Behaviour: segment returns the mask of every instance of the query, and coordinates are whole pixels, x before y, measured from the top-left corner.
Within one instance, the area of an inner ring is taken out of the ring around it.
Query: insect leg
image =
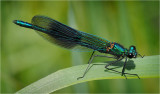
[[[95,50],[94,50],[88,62],[88,65],[83,75],[83,76],[77,78],[78,81],[79,79],[84,77],[88,70],[89,66],[91,63],[93,59],[93,55],[95,52]]]
[[[95,50],[94,50],[88,62],[89,65],[90,61],[94,60],[93,59],[93,55],[95,52]]]
[[[139,80],[141,78],[137,75],[139,74],[136,74],[124,73],[125,76],[125,74],[137,76]]]
[[[124,75],[127,80],[126,74],[130,75],[134,75],[138,77],[140,80],[140,76],[139,78],[138,74],[132,74],[123,72],[125,71],[125,69],[127,60],[127,56],[126,58],[123,66],[122,72],[117,71],[112,69],[107,68],[108,66],[112,64],[117,62],[118,61],[122,60],[123,58],[114,62],[110,64],[106,65],[107,66],[106,69],[111,70],[118,73],[121,73],[122,77]]]
[[[119,59],[118,60],[106,65],[105,68],[112,71],[119,73],[122,73],[122,77],[124,75],[126,79],[127,79],[127,78],[124,72],[125,67],[126,63],[125,62],[122,72],[117,71],[106,67],[108,67],[108,66],[113,64],[117,62],[122,60],[124,57],[123,57]],[[127,61],[127,57],[125,61],[126,62]],[[128,73],[127,72],[127,74],[128,74]]]
[[[123,76],[124,73],[127,60],[127,56],[126,58],[123,66],[122,73],[121,75]]]
[[[117,62],[122,60],[124,57],[123,57],[115,61],[113,61],[113,62],[106,65],[105,68],[108,69],[107,67]]]
[[[113,69],[107,68],[106,69],[119,73],[123,73],[118,71],[117,71]],[[125,76],[125,72],[124,74],[124,75],[127,80],[126,74]]]
[[[124,75],[126,77],[125,74],[131,75],[135,75],[136,76],[140,79],[141,78],[137,75],[139,74],[132,74],[123,72],[125,71],[126,61],[127,63],[127,56],[122,70],[122,77]],[[128,78],[126,78],[126,79],[127,79]]]
[[[112,57],[101,55],[93,55],[95,51],[94,50],[88,62],[88,65],[83,75],[83,76],[77,78],[77,80],[84,77],[88,71],[89,69],[89,67],[94,57],[105,57],[110,58],[114,58],[116,57]]]

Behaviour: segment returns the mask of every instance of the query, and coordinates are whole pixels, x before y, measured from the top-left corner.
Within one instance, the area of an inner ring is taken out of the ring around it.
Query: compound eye
[[[128,55],[129,58],[132,58],[133,56],[130,52]]]

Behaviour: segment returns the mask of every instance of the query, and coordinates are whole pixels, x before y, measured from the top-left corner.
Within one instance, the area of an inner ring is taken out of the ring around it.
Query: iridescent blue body
[[[42,16],[34,16],[32,20],[32,24],[18,20],[14,20],[14,23],[23,27],[25,27],[33,29],[37,31],[38,31],[39,34],[53,43],[57,44],[65,48],[72,49],[78,49],[75,47],[80,46],[92,49],[99,52],[104,53],[111,54],[119,58],[123,56],[127,56],[130,58],[136,57],[137,55],[136,50],[134,46],[129,47],[134,49],[129,49],[129,51],[121,45],[117,43],[109,41],[94,35],[79,31],[74,29],[59,22],[48,17]]]
[[[108,66],[121,60],[126,57],[122,71],[122,76],[124,75],[126,78],[125,74],[134,75],[135,75],[139,78],[140,77],[136,74],[134,74],[124,73],[125,66],[127,61],[127,58],[136,58],[138,54],[139,55],[143,58],[141,55],[136,52],[136,47],[134,46],[130,46],[129,49],[124,48],[123,46],[118,43],[114,42],[111,42],[107,40],[94,35],[79,31],[74,29],[59,22],[55,20],[48,17],[42,16],[34,16],[31,23],[23,22],[25,21],[15,20],[13,21],[14,23],[23,27],[24,27],[36,30],[36,32],[46,39],[53,43],[65,48],[70,49],[78,49],[85,50],[92,49],[93,52],[90,59],[89,58],[88,66],[82,77],[77,78],[83,78],[89,69],[89,65],[90,65],[93,59],[93,58],[98,56],[101,57],[105,57],[117,59],[117,60],[105,66],[105,68],[109,70],[113,70],[113,69],[109,69]],[[99,51],[99,52],[113,55],[114,57],[105,56],[99,55],[93,55],[95,51]],[[114,70],[116,73],[117,71]],[[120,73],[119,71],[118,73]]]

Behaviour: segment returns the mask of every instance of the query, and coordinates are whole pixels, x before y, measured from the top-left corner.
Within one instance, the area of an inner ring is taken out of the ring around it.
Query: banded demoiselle
[[[111,42],[107,40],[94,35],[79,31],[72,28],[55,20],[48,17],[42,16],[37,15],[32,18],[32,22],[30,23],[18,20],[15,20],[13,21],[14,23],[23,27],[30,28],[36,30],[38,34],[39,34],[50,41],[51,42],[65,48],[70,49],[75,49],[78,47],[82,47],[93,50],[92,54],[88,62],[88,65],[82,77],[79,77],[76,79],[83,78],[87,72],[92,61],[94,57],[102,57],[113,58],[117,60],[105,66],[105,68],[109,70],[112,70],[119,73],[127,79],[126,75],[125,74],[131,75],[135,75],[136,76],[140,79],[138,75],[137,74],[133,74],[127,73],[124,72],[127,60],[127,58],[136,58],[138,54],[139,55],[143,58],[144,57],[137,53],[136,48],[135,46],[130,46],[129,49],[124,48],[123,46],[118,43],[114,42]],[[112,69],[109,69],[108,66],[113,64],[124,59],[125,57],[125,61],[123,67],[122,72],[119,72]],[[95,51],[97,51],[101,53],[104,53],[113,55],[113,57],[106,56],[102,55],[94,55]]]

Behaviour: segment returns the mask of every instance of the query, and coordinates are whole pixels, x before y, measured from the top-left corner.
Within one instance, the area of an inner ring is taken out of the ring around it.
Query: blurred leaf
[[[79,77],[83,75],[84,71],[87,66],[87,64],[76,66],[71,67],[69,68],[63,69],[51,74],[46,77],[39,80],[40,81],[35,82],[28,86],[24,88],[17,92],[18,93],[50,93],[63,88],[76,84],[88,81],[106,79],[125,79],[124,77],[119,74],[112,71],[106,70],[108,71],[104,71],[104,64],[108,63],[112,63],[111,62],[108,62],[104,63],[96,63],[96,65],[91,67],[90,69],[87,73],[85,77],[81,79],[77,80],[77,77]],[[137,73],[140,77],[141,78],[151,78],[160,77],[158,76],[159,68],[159,55],[155,55],[157,56],[147,56],[143,58],[138,58],[133,60],[129,60],[127,63],[125,72],[128,73]],[[115,70],[120,71],[122,70],[122,67],[124,62],[121,61],[111,66],[108,67],[111,68],[115,68]],[[128,79],[129,78],[134,78],[138,79],[137,77],[133,76],[126,75]]]

